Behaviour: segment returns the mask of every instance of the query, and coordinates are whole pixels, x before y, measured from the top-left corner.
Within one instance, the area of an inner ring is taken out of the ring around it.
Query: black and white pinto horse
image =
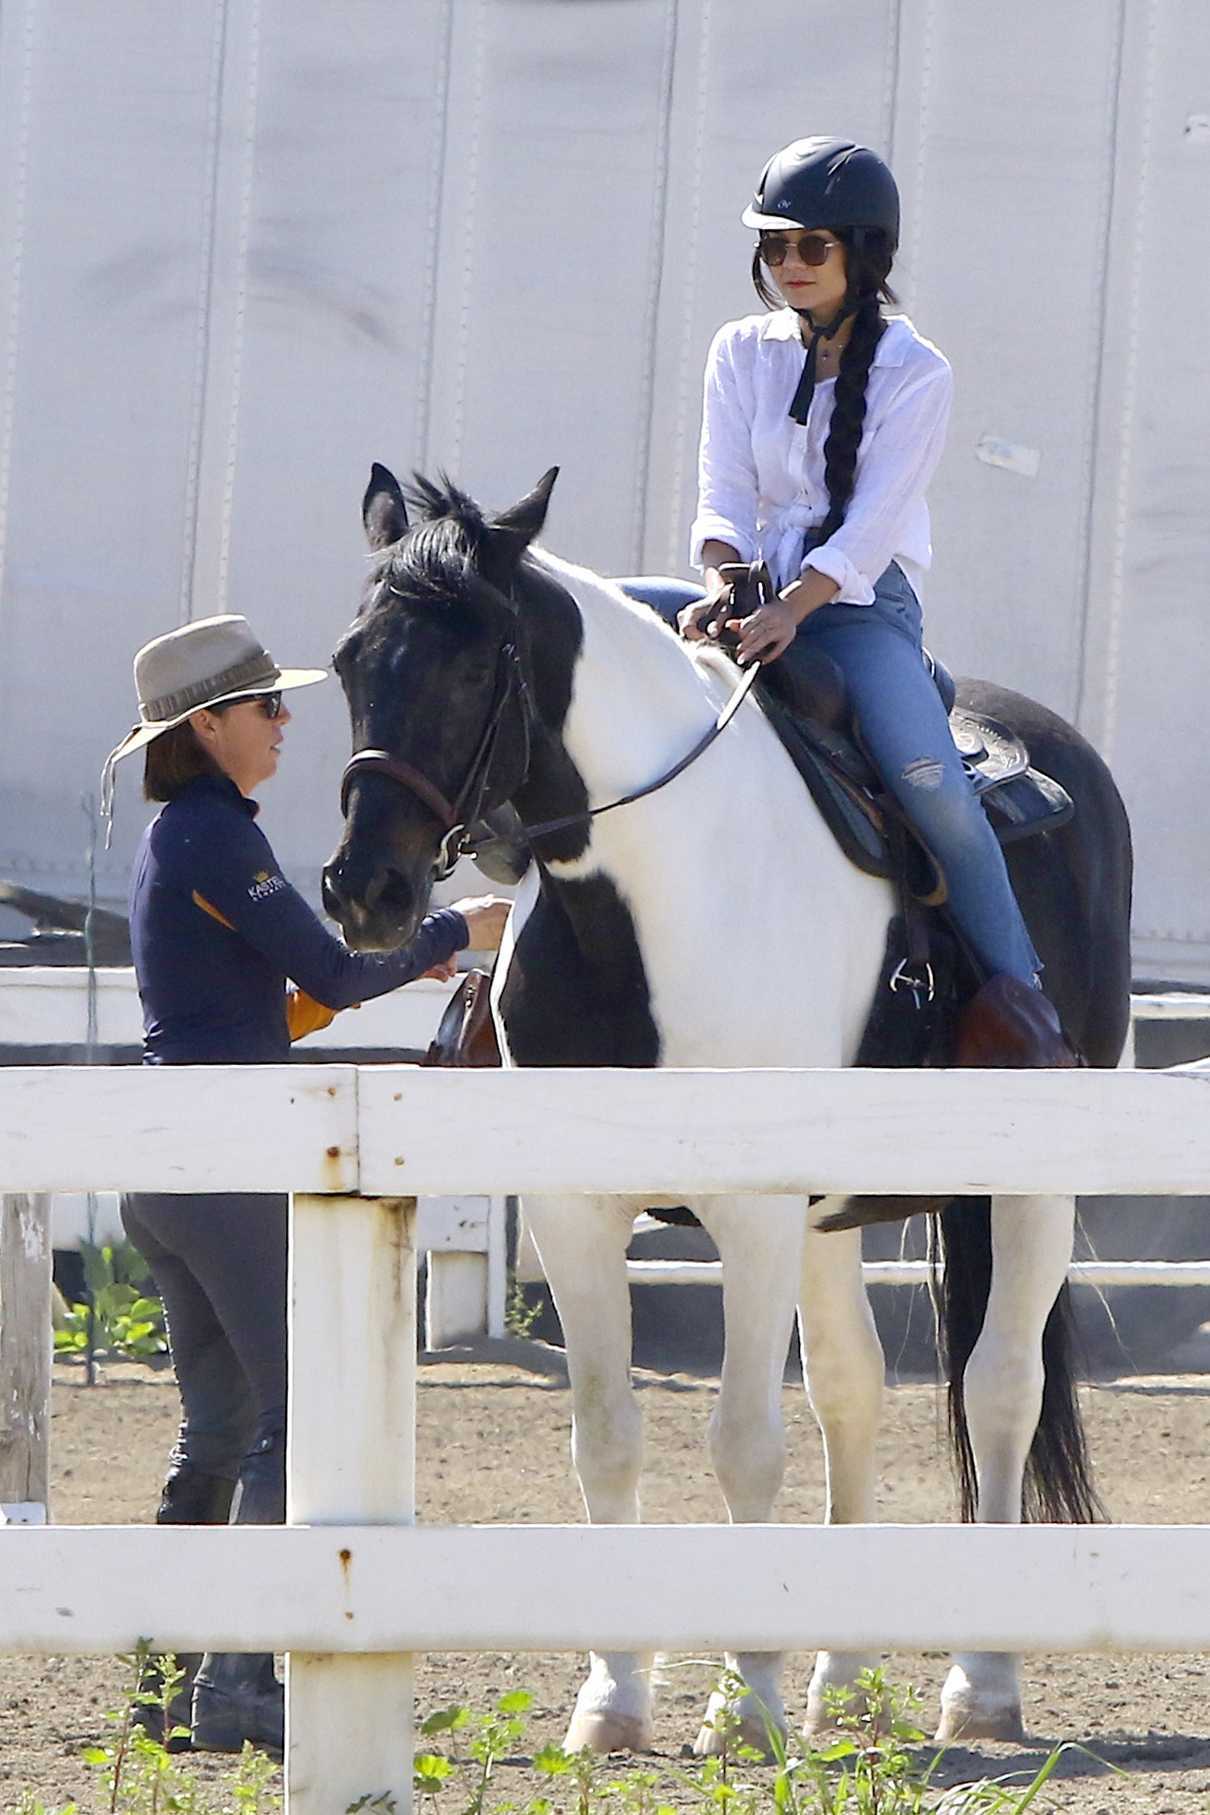
[[[362,510],[375,562],[360,612],[334,657],[350,709],[355,754],[344,781],[345,832],[324,876],[325,901],[352,946],[386,948],[408,940],[425,910],[450,823],[509,802],[528,826],[571,820],[536,838],[497,965],[492,1000],[508,1066],[839,1067],[853,1063],[880,979],[894,890],[846,861],[753,695],[707,752],[666,789],[594,819],[585,812],[658,779],[704,735],[736,682],[722,654],[688,646],[609,581],[536,548],[555,474],[493,520],[453,486],[417,481],[412,525],[395,477],[376,465]],[[797,1306],[807,1387],[826,1450],[828,1521],[872,1521],[884,1361],[862,1280],[859,1231],[822,1234],[812,1226],[841,1201],[731,1194],[691,1200],[722,1257],[726,1349],[708,1443],[731,1520],[769,1521],[783,1476],[782,1369]],[[1074,1200],[1050,1195],[964,1202],[944,1215],[944,1314],[952,1429],[970,1517],[998,1523],[1096,1516],[1069,1357],[1066,1273],[1072,1249]],[[1124,808],[1104,764],[1072,728],[1020,696],[982,688],[981,702],[1024,734],[1038,766],[1061,781],[1077,803],[1072,823],[1011,851],[1013,878],[1069,1035],[1094,1065],[1116,1065],[1128,1022],[1130,847]],[[639,1199],[597,1195],[526,1198],[525,1210],[563,1326],[574,1405],[572,1456],[591,1521],[638,1521],[642,1426],[630,1379],[631,1327],[625,1256]],[[569,1748],[644,1749],[651,1738],[651,1659],[630,1653],[594,1654],[567,1732]],[[1016,1657],[974,1653],[955,1658],[942,1693],[941,1736],[1020,1736],[1021,1708]],[[809,1687],[808,1730],[826,1726],[825,1690],[851,1684],[870,1658],[821,1652]],[[728,1659],[777,1720],[783,1717],[780,1656],[743,1654]],[[713,1700],[697,1745],[717,1750]],[[749,1700],[734,1709],[748,1730],[761,1730]]]

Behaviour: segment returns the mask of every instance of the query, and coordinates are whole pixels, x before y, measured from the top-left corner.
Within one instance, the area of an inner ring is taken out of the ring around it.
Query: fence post
[[[48,1517],[50,1392],[52,1359],[50,1203],[48,1195],[19,1193],[0,1196],[0,1504],[9,1520],[34,1522]]]
[[[416,1318],[416,1199],[370,1199],[297,1195],[292,1199],[287,1520],[292,1525],[373,1523],[411,1525],[414,1521]],[[290,1815],[333,1815],[364,1798],[392,1797],[396,1815],[409,1815],[412,1800],[413,1670],[410,1654],[294,1654],[287,1659],[286,1778]],[[359,1563],[355,1547],[340,1565],[355,1576]]]

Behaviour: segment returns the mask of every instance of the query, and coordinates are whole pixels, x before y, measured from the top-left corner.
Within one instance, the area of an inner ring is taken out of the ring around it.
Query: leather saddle
[[[907,837],[910,891],[927,906],[939,906],[948,895],[944,876],[880,780],[862,747],[841,669],[824,651],[798,648],[794,663],[774,662],[764,669],[757,687],[764,710],[846,856],[865,872],[890,879],[899,876],[894,850]],[[1002,846],[1056,828],[1073,817],[1072,798],[1058,782],[1031,766],[1028,749],[1018,734],[996,718],[956,703],[956,683],[944,665],[925,651],[925,660],[949,715],[950,728],[968,775]],[[722,606],[727,616],[746,616],[773,592],[766,568],[756,563],[728,571],[733,590]]]

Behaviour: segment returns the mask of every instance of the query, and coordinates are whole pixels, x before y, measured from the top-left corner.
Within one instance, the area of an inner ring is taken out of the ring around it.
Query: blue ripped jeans
[[[1036,986],[1040,964],[1015,897],[1001,848],[965,774],[937,688],[922,659],[922,609],[902,569],[893,562],[878,580],[872,606],[829,603],[807,617],[781,661],[793,663],[796,650],[809,645],[827,652],[843,671],[868,755],[946,874],[952,918],[989,975],[1005,973]],[[704,596],[700,588],[672,579],[644,576],[617,582],[631,596],[650,605],[675,627],[678,610]]]

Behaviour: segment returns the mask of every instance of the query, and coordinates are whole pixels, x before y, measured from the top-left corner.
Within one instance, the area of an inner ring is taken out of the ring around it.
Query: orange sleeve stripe
[[[195,905],[216,921],[229,930],[236,930],[232,922],[215,906],[197,891],[192,890],[192,899]]]

